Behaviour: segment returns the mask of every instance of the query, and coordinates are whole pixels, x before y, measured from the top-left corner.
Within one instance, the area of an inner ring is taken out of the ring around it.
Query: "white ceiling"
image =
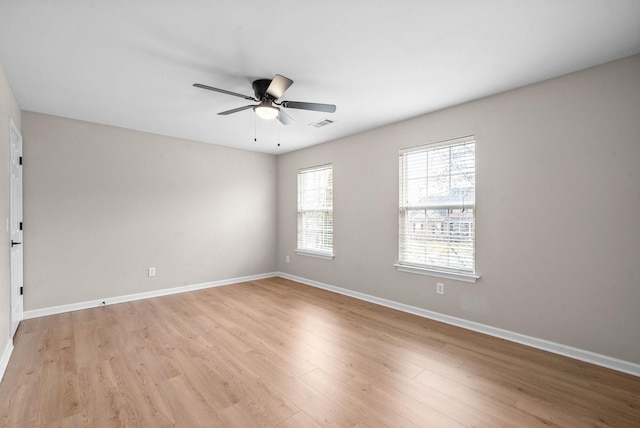
[[[183,0],[0,0],[0,64],[22,109],[273,154],[282,153],[342,137],[640,52],[640,0],[326,0],[318,3],[289,0]],[[251,109],[228,116],[217,116],[218,112],[248,104],[247,100],[191,87],[196,82],[252,96],[251,82],[258,78],[272,78],[277,73],[295,80],[282,99],[337,104],[334,114],[287,109],[297,123],[284,127],[279,122],[256,119]],[[321,129],[307,126],[326,117],[337,121]]]

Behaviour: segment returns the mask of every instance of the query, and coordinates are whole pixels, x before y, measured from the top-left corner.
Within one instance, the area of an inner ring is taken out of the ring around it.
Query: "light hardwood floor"
[[[640,427],[640,378],[631,376],[278,278],[273,278],[23,321],[18,331],[13,354],[0,387],[0,426],[39,427],[100,427],[123,426],[156,427],[308,427],[329,426],[346,427],[555,426]]]

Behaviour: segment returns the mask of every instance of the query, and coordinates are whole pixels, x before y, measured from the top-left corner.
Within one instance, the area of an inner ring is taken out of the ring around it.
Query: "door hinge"
[[[20,289],[20,295],[23,295],[23,286],[21,286]]]
[[[19,165],[23,165],[23,158],[21,155],[19,158]]]

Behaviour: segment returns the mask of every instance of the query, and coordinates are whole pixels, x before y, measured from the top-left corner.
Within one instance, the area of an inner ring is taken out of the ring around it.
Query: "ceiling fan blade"
[[[287,101],[283,101],[281,105],[288,108],[302,109],[307,110],[318,111],[330,113],[334,113],[336,110],[336,106],[332,104],[311,103],[305,102]]]
[[[293,84],[292,80],[288,78],[278,74],[276,74],[266,90],[266,93],[275,99],[279,99],[289,87]]]
[[[249,109],[255,107],[252,105],[247,105],[242,107],[241,107],[225,111],[218,113],[218,115],[227,115],[235,113],[241,111]]]
[[[282,125],[290,125],[290,124],[294,123],[294,119],[289,115],[282,109],[277,109],[279,110],[278,119]]]
[[[205,85],[197,83],[193,84],[193,86],[198,88],[205,89],[230,95],[246,99],[246,100],[257,101],[254,97],[237,93],[218,88],[213,87],[206,85]]]

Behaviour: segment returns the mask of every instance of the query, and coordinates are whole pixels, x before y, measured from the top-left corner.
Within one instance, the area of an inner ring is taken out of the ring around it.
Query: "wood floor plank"
[[[175,423],[175,427],[204,427],[225,426],[215,411],[208,404],[205,398],[192,388],[187,380],[181,376],[177,376],[159,384],[158,385],[159,392],[169,407]]]
[[[281,278],[254,281],[22,321],[14,341],[15,348],[0,386],[0,427],[116,427],[127,426],[172,427],[424,427],[469,426],[492,427],[636,427],[640,426],[640,382],[639,378],[336,294]]]
[[[321,428],[321,426],[305,413],[301,411],[284,421],[277,426],[279,428],[298,428],[302,427],[307,428]]]
[[[353,427],[357,425],[361,419],[358,414],[350,409],[342,403],[335,401],[320,392],[300,379],[296,379],[294,382],[290,382],[284,392],[299,408],[319,425],[323,427]]]
[[[468,376],[465,372],[461,372],[460,376],[454,380],[427,370],[416,378],[417,382],[443,396],[445,400],[455,400],[461,404],[467,413],[475,417],[481,413],[486,417],[500,421],[495,425],[502,426],[562,426],[551,420],[545,419],[539,415],[533,415],[516,406],[518,399],[518,390],[506,388],[492,382],[484,383],[465,382],[460,380]],[[572,418],[573,423],[577,421]]]
[[[525,361],[518,365],[513,364],[513,360],[507,363],[497,358],[489,357],[482,353],[452,345],[447,348],[456,348],[457,355],[465,355],[466,361],[464,365],[467,375],[464,381],[469,382],[473,380],[475,389],[486,389],[487,385],[498,386],[489,392],[493,394],[502,394],[501,400],[506,402],[505,397],[509,397],[509,404],[517,407],[542,410],[537,416],[561,420],[557,407],[562,407],[562,412],[572,408],[576,414],[580,414],[582,420],[592,423],[599,423],[593,412],[593,406],[595,402],[612,410],[605,420],[613,426],[618,426],[628,417],[632,416],[634,405],[640,402],[637,396],[629,391],[612,398],[605,394],[594,384],[582,378],[546,370],[541,366],[533,367]],[[589,396],[584,398],[584,391],[590,391]],[[558,356],[553,356],[553,360],[558,360]],[[539,397],[545,397],[543,401]]]
[[[303,381],[332,399],[340,402],[357,412],[360,417],[359,424],[386,426],[411,427],[425,426],[410,421],[405,415],[404,409],[393,407],[394,403],[372,400],[369,391],[352,386],[348,379],[344,382],[319,369],[317,369],[301,377]],[[448,426],[462,426],[454,421],[434,411],[428,412],[426,408],[421,422],[427,423],[427,414],[433,426],[443,427]]]
[[[36,412],[34,412],[34,402],[43,399],[39,396],[40,392],[39,384],[32,382],[15,386],[7,391],[6,398],[2,405],[3,411],[0,420],[0,426],[5,427],[29,427],[36,426],[34,420],[36,417]]]

